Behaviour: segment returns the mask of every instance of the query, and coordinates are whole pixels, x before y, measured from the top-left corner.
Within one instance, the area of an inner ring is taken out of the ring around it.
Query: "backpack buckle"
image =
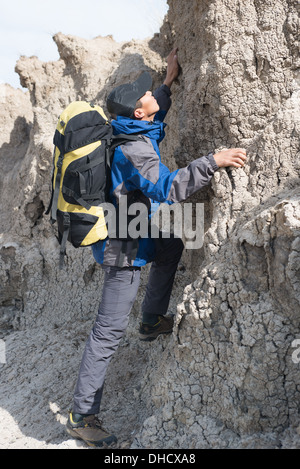
[[[63,225],[65,229],[68,229],[70,226],[70,217],[69,213],[63,213]]]
[[[60,154],[59,158],[58,156],[57,164],[57,168],[60,169],[62,168],[63,162],[63,155]]]

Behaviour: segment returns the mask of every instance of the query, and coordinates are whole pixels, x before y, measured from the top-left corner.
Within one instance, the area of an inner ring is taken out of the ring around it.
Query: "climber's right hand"
[[[170,53],[167,58],[167,73],[165,81],[164,79],[164,84],[171,88],[172,83],[177,79],[179,74],[180,68],[178,61],[178,55],[177,57],[178,48],[174,47],[172,51]]]
[[[217,165],[221,168],[222,167],[227,167],[232,166],[238,168],[243,167],[245,163],[247,158],[246,155],[246,150],[241,148],[236,148],[232,149],[229,149],[223,150],[213,155]]]

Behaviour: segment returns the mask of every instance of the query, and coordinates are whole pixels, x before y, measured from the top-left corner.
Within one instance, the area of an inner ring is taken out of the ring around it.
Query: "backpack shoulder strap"
[[[141,135],[137,135],[129,134],[131,135],[123,134],[119,134],[115,136],[114,136],[109,140],[107,144],[106,162],[108,169],[109,167],[110,170],[113,159],[114,153],[115,148],[128,142],[129,141],[134,141],[141,140]]]
[[[141,139],[142,138],[141,135],[131,134],[130,135],[124,134],[119,134],[111,137],[111,148],[114,149],[118,146],[123,144],[129,141],[136,141]]]

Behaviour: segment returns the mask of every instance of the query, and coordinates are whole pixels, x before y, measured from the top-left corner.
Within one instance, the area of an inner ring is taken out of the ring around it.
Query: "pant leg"
[[[106,372],[110,361],[114,353],[117,349],[120,341],[126,330],[128,324],[129,314],[136,297],[140,281],[140,269],[123,269],[112,267],[103,267],[105,271],[105,275],[102,298],[96,320],[86,345],[81,364],[77,383],[74,395],[73,412],[84,414],[98,414],[99,412]]]
[[[184,247],[182,240],[178,238],[171,237],[166,239],[162,238],[155,240],[156,246],[156,256],[154,261],[151,266],[145,295],[142,307],[143,322],[153,324],[158,321],[157,315],[165,315],[167,312],[173,287],[176,272]]]

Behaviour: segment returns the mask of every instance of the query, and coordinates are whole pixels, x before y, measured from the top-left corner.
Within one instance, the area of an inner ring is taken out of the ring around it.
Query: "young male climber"
[[[67,423],[68,433],[92,446],[108,445],[117,441],[116,437],[102,428],[98,418],[106,371],[111,358],[116,350],[128,324],[129,315],[137,294],[142,266],[151,262],[151,267],[142,305],[142,320],[139,331],[140,338],[145,341],[154,340],[161,334],[168,334],[172,332],[173,324],[173,316],[167,314],[172,289],[177,267],[184,247],[181,240],[175,237],[154,239],[147,237],[136,239],[108,238],[93,246],[93,253],[97,262],[101,264],[105,274],[102,296],[97,318],[86,345],[82,360],[74,396],[73,407]],[[112,122],[114,134],[132,134],[141,136],[138,140],[127,142],[116,149],[111,170],[112,187],[111,198],[115,206],[119,205],[122,198],[127,197],[128,204],[138,201],[147,205],[151,212],[151,207],[158,203],[171,203],[181,202],[208,184],[216,171],[221,167],[233,166],[242,168],[246,159],[246,152],[240,148],[227,150],[197,158],[186,167],[172,172],[161,162],[159,144],[164,137],[164,119],[171,105],[171,87],[179,72],[176,47],[169,55],[166,78],[163,84],[152,94],[151,90],[152,82],[150,74],[146,72],[142,73],[136,81],[118,86],[109,95],[107,101],[107,109],[115,118]]]

